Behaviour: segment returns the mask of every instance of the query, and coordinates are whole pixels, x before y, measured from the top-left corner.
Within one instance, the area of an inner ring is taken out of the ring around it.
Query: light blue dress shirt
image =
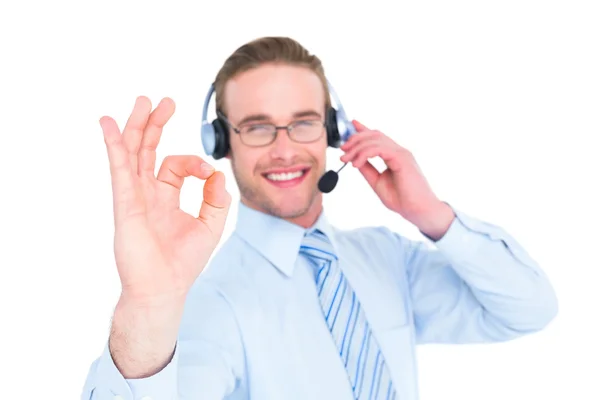
[[[126,381],[116,368],[106,346],[103,354],[92,363],[81,398],[87,400],[193,399],[264,400],[353,400],[346,372],[323,316],[316,291],[313,269],[299,251],[305,229],[277,218],[253,210],[240,203],[236,228],[200,276],[188,296],[174,357],[162,371],[150,378]],[[426,343],[480,343],[506,341],[543,329],[557,314],[557,301],[553,288],[538,265],[514,239],[500,227],[478,220],[454,209],[456,217],[444,237],[433,243],[410,240],[384,227],[373,227],[344,231],[331,226],[322,214],[315,226],[328,236],[338,256],[340,266],[359,299],[390,370],[398,400],[418,400],[415,345]]]

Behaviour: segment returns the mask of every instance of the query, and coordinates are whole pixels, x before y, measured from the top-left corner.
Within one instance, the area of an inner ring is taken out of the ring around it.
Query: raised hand
[[[398,144],[380,131],[370,129],[358,122],[353,121],[358,133],[351,136],[347,142],[340,147],[345,152],[341,157],[341,161],[351,163],[359,170],[385,206],[389,209],[399,214],[407,220],[417,226],[422,232],[435,239],[440,238],[446,232],[454,218],[454,213],[448,204],[440,200],[432,190],[411,152]],[[387,169],[381,173],[369,162],[369,158],[379,157],[385,162]]]
[[[175,111],[175,103],[169,98],[163,99],[153,112],[150,100],[145,97],[139,97],[122,133],[113,118],[103,116],[100,121],[108,154],[112,183],[115,231],[114,253],[122,287],[121,301],[133,302],[137,304],[151,304],[183,297],[204,268],[222,235],[231,200],[225,188],[225,177],[198,156],[188,155],[166,157],[155,177],[156,149],[161,137],[163,128]],[[198,216],[189,215],[180,209],[180,192],[184,179],[189,175],[206,181],[203,190],[203,198]]]

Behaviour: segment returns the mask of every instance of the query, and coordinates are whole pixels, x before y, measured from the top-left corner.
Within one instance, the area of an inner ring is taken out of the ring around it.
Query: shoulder
[[[208,331],[212,331],[214,326],[221,330],[224,325],[231,329],[237,326],[237,319],[235,311],[235,304],[236,300],[232,294],[241,293],[244,285],[240,282],[244,279],[239,279],[244,270],[243,265],[243,247],[238,243],[240,239],[233,234],[223,242],[216,250],[206,266],[194,283],[187,294],[182,329],[189,333],[193,331],[197,333]],[[204,322],[200,325],[198,321]],[[232,279],[233,275],[237,279]]]
[[[411,264],[413,259],[416,255],[431,251],[433,246],[424,239],[420,240],[397,232],[386,226],[371,226],[345,230],[334,228],[335,239],[341,251],[355,258],[362,258],[374,261],[378,261],[388,265],[391,263],[396,266]]]
[[[371,252],[375,250],[388,251],[393,249],[397,251],[399,247],[408,244],[408,239],[384,226],[373,226],[369,227],[362,227],[348,230],[344,230],[337,228],[333,228],[335,236],[335,240],[343,247],[353,248],[359,251]]]
[[[203,271],[195,283],[194,288],[195,291],[209,291],[216,295],[222,296],[229,291],[228,288],[233,285],[239,286],[237,282],[243,279],[247,269],[243,266],[248,263],[248,258],[252,257],[252,250],[239,236],[232,234],[217,248]],[[231,278],[236,276],[236,280]]]
[[[252,298],[256,297],[257,281],[260,281],[260,274],[264,274],[265,261],[256,250],[233,232],[216,250],[213,254],[207,265],[195,282],[191,290],[187,300],[193,308],[203,302],[210,305],[219,304],[222,312],[228,312],[236,314],[243,305],[249,302]]]

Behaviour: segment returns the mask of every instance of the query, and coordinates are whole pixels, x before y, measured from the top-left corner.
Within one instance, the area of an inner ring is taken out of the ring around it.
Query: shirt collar
[[[239,201],[236,226],[234,232],[242,239],[262,255],[278,269],[287,276],[291,276],[296,262],[304,235],[317,229],[324,233],[331,242],[337,254],[337,248],[334,235],[334,229],[329,223],[323,211],[314,225],[307,229],[282,219],[253,209]]]

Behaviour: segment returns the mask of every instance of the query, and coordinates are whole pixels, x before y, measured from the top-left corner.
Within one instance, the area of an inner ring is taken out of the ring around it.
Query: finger
[[[371,140],[375,138],[383,135],[381,132],[372,130],[365,130],[357,134],[351,136],[340,148],[341,149],[346,152],[350,151],[353,147],[360,143],[364,141]]]
[[[175,112],[175,104],[173,100],[169,98],[164,98],[150,115],[146,126],[144,130],[138,154],[138,174],[143,175],[154,176],[155,172],[156,154],[156,150],[158,145],[165,125]]]
[[[357,140],[348,147],[344,149],[344,154],[340,158],[341,161],[346,162],[351,162],[362,149],[378,144],[382,147],[382,139],[375,135],[371,135],[358,140]]]
[[[132,171],[137,174],[138,168],[137,163],[138,153],[144,130],[146,126],[152,109],[152,105],[149,99],[144,96],[139,96],[136,100],[133,110],[123,130],[123,140],[129,155],[129,159]]]
[[[375,189],[377,183],[381,175],[377,169],[367,160],[358,170],[364,177],[370,186]]]
[[[380,157],[391,171],[398,171],[401,166],[401,154],[396,150],[380,143],[381,142],[374,141],[364,144],[353,153],[352,157],[343,162],[350,162],[357,168],[362,168],[369,158]]]
[[[353,120],[352,122],[357,131],[358,132],[370,130],[369,128],[368,128],[364,125],[358,121],[357,120]]]
[[[103,133],[108,155],[113,194],[115,219],[118,219],[126,210],[127,204],[130,204],[133,199],[134,192],[134,179],[130,164],[127,150],[117,124],[114,119],[105,116],[99,120]]]
[[[213,235],[214,239],[218,241],[222,235],[231,202],[231,197],[226,189],[224,173],[216,171],[207,180],[204,186],[203,193],[203,199],[198,218],[201,222],[205,223]]]
[[[178,190],[180,190],[186,177],[193,176],[203,180],[208,178],[214,173],[214,168],[200,157],[192,155],[177,155],[175,156],[169,156],[165,158],[161,166],[157,175],[157,179],[174,187]]]

